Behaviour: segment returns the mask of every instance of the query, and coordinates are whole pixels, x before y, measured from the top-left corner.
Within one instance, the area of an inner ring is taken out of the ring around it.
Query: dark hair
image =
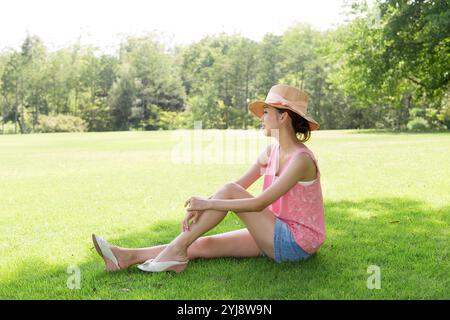
[[[309,124],[309,122],[304,118],[298,114],[292,111],[287,109],[283,109],[275,108],[280,114],[287,112],[289,115],[292,121],[292,126],[296,134],[298,140],[302,142],[305,142],[309,140],[311,136],[311,130]]]

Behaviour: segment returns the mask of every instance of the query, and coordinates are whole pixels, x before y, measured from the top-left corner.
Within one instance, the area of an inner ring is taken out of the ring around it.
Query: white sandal
[[[117,259],[111,250],[108,242],[102,238],[94,234],[92,234],[92,239],[96,250],[101,257],[105,259],[108,259],[113,262],[114,265],[116,266],[117,270],[120,270],[120,267],[118,263]]]
[[[150,259],[139,265],[137,267],[141,270],[147,272],[156,272],[173,271],[177,273],[181,272],[185,269],[185,265],[189,262],[189,260],[183,261],[171,261],[155,262],[154,259]]]

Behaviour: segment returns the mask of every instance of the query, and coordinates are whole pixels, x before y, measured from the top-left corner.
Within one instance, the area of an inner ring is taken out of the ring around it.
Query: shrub
[[[10,121],[5,123],[1,125],[0,126],[0,133],[5,134],[13,134],[15,133],[15,129],[14,122]],[[18,124],[17,127],[17,133],[20,133],[20,129]]]
[[[450,127],[450,103],[448,103],[448,104],[442,107],[439,111],[432,114],[431,116],[436,116],[434,117],[430,117],[431,119],[432,126],[438,130],[448,130]]]
[[[190,121],[190,116],[187,112],[179,111],[166,111],[162,109],[156,105],[151,105],[149,109],[150,116],[148,120],[141,120],[139,123],[139,128],[145,130],[173,130],[183,128],[188,128]]]
[[[429,124],[428,123],[424,118],[420,117],[417,117],[412,120],[408,122],[407,126],[408,130],[413,131],[421,131],[425,130],[429,128]]]
[[[87,126],[83,119],[79,117],[68,115],[64,115],[60,114],[55,116],[49,116],[41,115],[39,118],[38,125],[36,131],[39,132],[82,132],[87,131]]]
[[[427,111],[421,108],[417,108],[417,107],[409,110],[409,114],[412,120],[413,119],[417,118],[421,118],[425,117]]]
[[[161,110],[158,115],[157,125],[160,130],[173,130],[183,128],[187,128],[189,124],[189,116],[186,112],[164,111]]]

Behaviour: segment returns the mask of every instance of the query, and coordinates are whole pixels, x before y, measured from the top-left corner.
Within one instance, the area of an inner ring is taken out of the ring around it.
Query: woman
[[[107,271],[116,271],[137,264],[139,269],[149,272],[171,271],[180,272],[186,268],[189,260],[197,258],[238,257],[256,257],[262,255],[268,256],[277,262],[305,260],[316,252],[325,240],[324,210],[319,168],[312,152],[304,144],[310,137],[311,131],[319,128],[318,124],[307,112],[307,96],[301,91],[288,85],[276,85],[271,88],[265,101],[256,101],[249,104],[249,110],[261,120],[265,135],[274,137],[279,142],[269,146],[262,152],[248,172],[235,182],[227,183],[208,199],[192,197],[186,201],[187,214],[183,222],[183,232],[168,244],[138,249],[130,249],[111,246],[101,238],[93,234],[93,241],[97,251],[105,261]],[[223,220],[228,211],[234,211],[247,228],[215,235],[202,237],[204,233],[213,228]],[[264,174],[263,192],[254,198],[246,189]]]

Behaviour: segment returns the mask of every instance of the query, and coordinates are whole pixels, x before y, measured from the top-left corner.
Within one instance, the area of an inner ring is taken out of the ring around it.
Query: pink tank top
[[[290,190],[275,201],[268,207],[276,216],[287,224],[297,243],[302,249],[311,254],[317,251],[323,243],[325,239],[325,224],[323,198],[320,181],[320,173],[317,161],[311,150],[305,147],[294,152],[287,160],[279,175],[287,168],[292,158],[302,153],[306,153],[311,157],[315,164],[317,169],[317,177],[312,183],[306,184],[296,183]],[[266,168],[264,178],[263,191],[267,189],[278,177],[276,175],[279,165],[279,144],[273,144]]]

